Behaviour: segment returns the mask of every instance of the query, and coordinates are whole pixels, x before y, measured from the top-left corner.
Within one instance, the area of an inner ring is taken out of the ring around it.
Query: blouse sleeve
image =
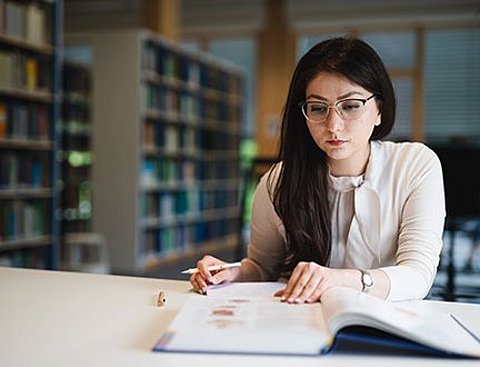
[[[252,209],[250,243],[249,241],[247,259],[243,260],[255,267],[260,275],[260,280],[267,281],[278,280],[280,274],[277,268],[284,261],[285,251],[284,233],[283,226],[280,219],[276,213],[268,189],[268,172],[261,179],[256,189],[254,196]]]
[[[403,206],[398,239],[398,249],[396,255],[395,266],[391,266],[382,268],[390,279],[390,290],[388,300],[421,299],[427,295],[434,281],[442,247],[442,237],[446,212],[442,171],[440,161],[434,152],[424,146],[424,154],[419,154],[423,159],[404,161],[403,165],[411,168],[408,180],[402,182],[409,186],[407,190],[408,195]]]

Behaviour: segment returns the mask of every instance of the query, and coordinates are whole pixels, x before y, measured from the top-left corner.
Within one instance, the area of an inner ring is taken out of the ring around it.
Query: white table
[[[480,366],[479,360],[458,360],[372,355],[336,354],[314,357],[300,357],[154,353],[151,349],[185,300],[190,287],[186,281],[180,281],[36,270],[0,268],[0,366],[11,367],[24,366],[47,367],[100,366],[163,366],[209,366],[280,366],[383,366],[445,366],[460,365]],[[475,332],[480,333],[480,305],[430,301],[417,301],[422,307],[454,313],[466,321]],[[162,307],[156,307],[157,297],[160,290],[164,290],[167,296],[167,303]]]

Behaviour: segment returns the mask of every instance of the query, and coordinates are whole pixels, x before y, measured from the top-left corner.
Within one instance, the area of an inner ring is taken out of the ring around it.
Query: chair
[[[103,274],[107,274],[110,272],[110,268],[108,258],[108,253],[106,243],[104,236],[98,233],[86,232],[80,232],[76,233],[68,233],[62,236],[62,246],[60,268],[61,270],[72,271],[86,272]]]
[[[479,225],[472,227],[471,223],[480,223],[480,181],[478,169],[480,165],[480,146],[462,144],[441,146],[431,146],[437,154],[442,164],[445,191],[447,215],[444,229],[450,233],[446,267],[447,279],[442,295],[445,300],[454,301],[459,298],[480,297],[480,287],[470,287],[456,284],[455,249],[458,232],[465,232],[471,237],[472,246],[476,246]],[[441,256],[444,262],[445,256]]]

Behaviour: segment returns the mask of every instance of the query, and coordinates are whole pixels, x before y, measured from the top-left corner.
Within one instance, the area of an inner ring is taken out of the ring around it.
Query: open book
[[[173,352],[195,352],[306,355],[324,354],[342,345],[359,345],[363,351],[369,346],[377,346],[380,351],[390,347],[394,350],[443,355],[480,358],[480,338],[452,314],[425,312],[407,304],[387,302],[378,298],[352,289],[338,287],[327,290],[321,298],[321,303],[309,304],[291,304],[283,303],[272,295],[275,291],[284,287],[283,283],[235,283],[227,286],[209,290],[209,296],[191,295],[153,349],[154,351]]]

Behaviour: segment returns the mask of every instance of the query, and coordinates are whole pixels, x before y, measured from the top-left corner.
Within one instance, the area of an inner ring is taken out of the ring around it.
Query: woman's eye
[[[356,101],[349,101],[341,104],[340,108],[343,110],[347,111],[356,110],[360,108],[361,108],[362,104],[360,102]]]
[[[324,105],[320,104],[310,105],[310,111],[314,113],[325,113],[327,111],[328,107]]]

